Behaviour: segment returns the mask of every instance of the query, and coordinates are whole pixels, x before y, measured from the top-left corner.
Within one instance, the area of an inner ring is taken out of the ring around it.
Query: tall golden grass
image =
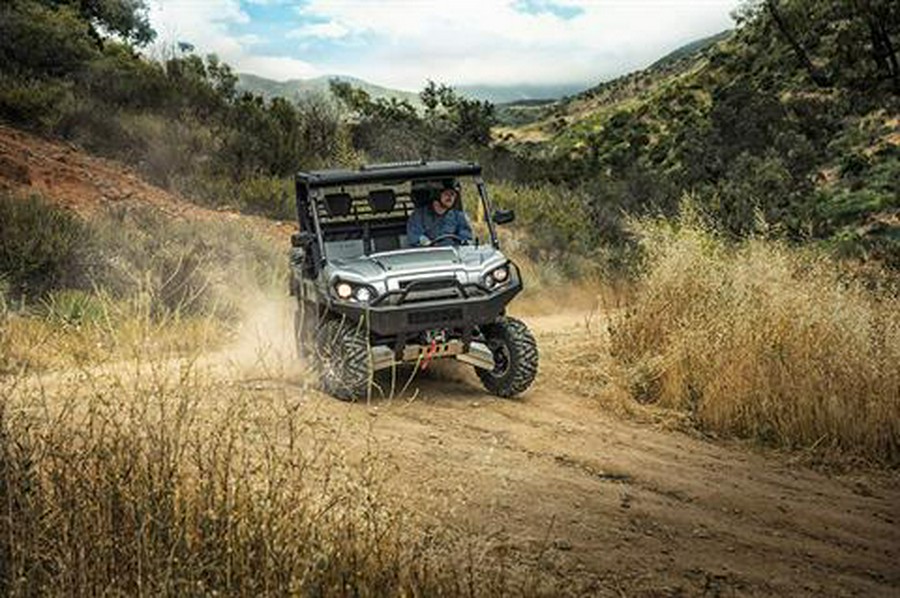
[[[759,439],[778,446],[829,451],[895,467],[900,461],[900,301],[895,294],[857,283],[827,257],[763,240],[751,240],[735,246],[727,244],[686,212],[680,223],[643,222],[636,225],[647,256],[634,303],[610,325],[612,351],[626,386],[635,399],[685,411],[698,426],[712,431]]]
[[[301,388],[288,385],[263,394],[222,375],[221,366],[205,369],[192,360],[166,361],[135,357],[116,368],[83,368],[67,376],[8,376],[0,380],[0,592],[5,595],[332,595],[377,596],[485,595],[556,592],[538,572],[513,579],[509,573],[524,566],[487,553],[493,548],[465,535],[417,523],[385,494],[386,464],[363,438],[342,437],[327,417],[320,417]]]

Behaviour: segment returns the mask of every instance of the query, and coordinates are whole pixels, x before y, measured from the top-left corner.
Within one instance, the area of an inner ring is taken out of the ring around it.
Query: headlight
[[[341,282],[336,285],[335,290],[339,298],[344,299],[349,299],[353,292],[351,285],[345,282]]]
[[[339,281],[334,284],[333,290],[336,296],[340,299],[346,301],[355,301],[361,303],[367,303],[374,299],[377,295],[376,291],[370,287],[365,285],[359,285],[343,281]]]
[[[509,268],[507,264],[502,266],[498,267],[486,274],[484,278],[485,285],[490,289],[503,284],[509,280]]]

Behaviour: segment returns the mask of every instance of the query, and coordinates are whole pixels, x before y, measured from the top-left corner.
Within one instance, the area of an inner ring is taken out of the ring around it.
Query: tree
[[[865,21],[869,32],[871,43],[871,56],[879,71],[883,72],[885,77],[891,79],[894,92],[900,94],[900,66],[898,62],[896,46],[892,37],[900,36],[900,9],[896,2],[889,2],[882,0],[856,0],[854,4],[856,9]]]
[[[776,0],[766,0],[766,5],[772,18],[780,32],[791,47],[804,69],[807,71],[814,83],[820,87],[828,87],[832,84],[827,76],[814,66],[802,44],[796,38],[781,13]]]
[[[44,0],[47,4],[56,5],[68,5],[75,9],[84,19],[90,23],[96,39],[101,40],[104,33],[121,36],[125,40],[139,46],[145,45],[153,40],[156,34],[150,25],[147,15],[147,6],[145,0]]]

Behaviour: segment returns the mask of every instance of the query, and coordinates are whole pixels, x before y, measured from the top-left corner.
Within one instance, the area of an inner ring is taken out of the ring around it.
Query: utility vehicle
[[[538,354],[535,340],[524,323],[505,314],[507,304],[524,288],[518,267],[502,253],[495,227],[515,220],[513,210],[493,210],[479,164],[458,161],[418,162],[366,165],[357,170],[323,170],[299,173],[296,177],[296,202],[299,231],[292,235],[290,292],[296,298],[295,329],[299,354],[314,366],[324,391],[340,399],[355,401],[372,395],[375,372],[408,363],[424,369],[434,359],[451,358],[472,365],[489,393],[508,398],[526,391],[537,374]],[[411,247],[406,237],[408,220],[415,209],[427,209],[443,188],[452,185],[457,191],[455,209],[462,209],[461,181],[478,190],[468,212],[477,214],[474,239],[468,243],[452,234],[432,239],[428,246]]]

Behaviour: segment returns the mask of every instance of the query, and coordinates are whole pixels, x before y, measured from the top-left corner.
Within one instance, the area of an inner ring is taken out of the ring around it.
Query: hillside
[[[900,144],[900,94],[896,90],[900,76],[884,61],[861,51],[873,47],[865,20],[834,8],[805,13],[807,30],[799,27],[803,3],[788,3],[781,16],[798,28],[818,65],[810,75],[769,10],[762,5],[749,8],[738,29],[686,46],[645,69],[600,85],[539,110],[539,121],[495,129],[497,143],[520,154],[551,165],[548,170],[597,189],[607,206],[597,210],[609,215],[614,205],[628,212],[651,210],[673,213],[687,192],[717,227],[735,238],[760,233],[796,242],[820,242],[844,256],[878,260],[897,268],[900,264]],[[820,40],[834,37],[839,22],[848,23],[845,43],[858,43],[860,53],[846,54]],[[886,12],[893,41],[900,41],[900,15]]]
[[[185,221],[233,222],[246,226],[286,245],[295,226],[291,223],[239,213],[233,210],[214,210],[202,207],[180,196],[148,183],[133,169],[117,161],[90,155],[76,146],[59,141],[49,140],[24,131],[0,125],[0,192],[6,192],[20,198],[39,196],[88,220],[110,209],[127,209],[149,210],[166,218]]]
[[[261,96],[270,100],[276,97],[280,97],[293,101],[316,95],[330,97],[330,81],[335,80],[348,83],[366,92],[374,99],[394,99],[408,102],[417,108],[421,108],[422,104],[418,94],[384,87],[370,83],[358,78],[338,75],[328,75],[307,79],[296,79],[279,82],[249,73],[238,73],[238,88]]]
[[[728,39],[732,34],[733,30],[726,30],[716,34],[695,40],[679,47],[655,61],[646,70],[656,70],[677,62],[683,59],[690,59],[719,42]]]
[[[498,129],[497,136],[501,141],[514,145],[520,142],[549,142],[556,137],[574,133],[587,122],[591,122],[603,118],[607,111],[627,106],[641,97],[663,87],[684,74],[696,70],[705,59],[705,55],[714,44],[728,38],[729,31],[684,45],[656,61],[649,67],[614,78],[554,102],[537,106],[525,104],[515,107],[525,115],[520,117],[524,122],[517,126]]]

